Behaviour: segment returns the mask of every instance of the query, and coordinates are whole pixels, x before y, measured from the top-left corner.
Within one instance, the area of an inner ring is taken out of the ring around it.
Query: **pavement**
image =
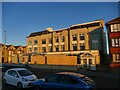
[[[77,70],[76,72],[84,74],[88,76],[93,77],[100,78],[98,77],[103,78],[107,78],[116,79],[120,79],[120,73],[106,72],[101,72],[88,70],[82,69]]]
[[[2,89],[2,72],[0,68],[0,90]]]

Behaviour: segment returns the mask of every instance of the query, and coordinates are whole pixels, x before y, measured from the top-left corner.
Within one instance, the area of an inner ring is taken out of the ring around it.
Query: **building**
[[[2,53],[2,58],[1,59],[2,63],[21,63],[23,60],[23,56],[26,52],[26,46],[17,46],[9,45],[1,44],[0,51],[1,55]]]
[[[27,38],[27,53],[35,53],[41,55],[46,55],[44,56],[51,55],[61,55],[72,56],[76,56],[77,58],[77,64],[81,64],[87,66],[88,68],[90,64],[94,64],[94,65],[103,63],[106,60],[101,58],[105,55],[106,55],[106,40],[104,30],[104,21],[102,20],[95,20],[97,21],[88,22],[86,23],[73,25],[67,28],[64,28],[59,30],[55,30],[52,28],[47,28],[47,29],[42,31],[36,32],[31,33]]]
[[[108,32],[109,47],[109,52],[111,56],[112,57],[110,61],[112,67],[113,66],[119,66],[120,68],[120,17],[113,19],[107,22],[106,25]]]
[[[2,44],[0,42],[0,63],[2,63]]]

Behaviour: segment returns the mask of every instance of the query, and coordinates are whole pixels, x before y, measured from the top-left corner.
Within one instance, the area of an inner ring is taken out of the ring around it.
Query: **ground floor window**
[[[46,52],[46,47],[42,47],[42,52]]]
[[[77,44],[73,44],[73,51],[76,51],[77,49]]]
[[[120,54],[113,54],[113,62],[120,62]]]
[[[57,44],[55,47],[56,51],[59,51],[59,46]]]

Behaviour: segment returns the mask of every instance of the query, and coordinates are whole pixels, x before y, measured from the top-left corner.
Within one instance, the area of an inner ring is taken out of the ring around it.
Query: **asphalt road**
[[[95,86],[96,88],[112,88],[112,89],[120,89],[120,84],[119,83],[120,83],[120,79],[115,79],[115,78],[93,77],[93,76],[88,76],[93,79],[96,82],[96,86]],[[53,70],[53,69],[30,69],[38,78],[43,78],[51,74],[53,74],[58,72],[62,72],[62,71],[70,71],[70,70],[56,70],[56,69]],[[17,90],[17,88],[13,86],[10,85],[7,85],[2,87],[2,90]],[[88,72],[87,71],[83,73],[82,71],[82,74],[84,74],[87,75]],[[72,71],[72,72],[76,72],[76,71]],[[78,71],[77,72],[81,73],[81,72]],[[91,73],[94,73],[94,72],[91,72]],[[30,89],[27,89],[27,90],[30,90]],[[108,73],[109,76],[109,73]],[[103,73],[103,72],[102,73]],[[23,89],[24,90],[24,89]],[[26,89],[25,89],[26,90]]]

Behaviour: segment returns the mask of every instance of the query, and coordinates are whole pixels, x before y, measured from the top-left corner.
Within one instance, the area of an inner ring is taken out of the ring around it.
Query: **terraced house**
[[[9,45],[1,44],[0,51],[2,57],[1,58],[1,62],[4,63],[21,63],[24,61],[24,57],[23,59],[25,52],[26,54],[26,46],[17,46]]]
[[[86,67],[88,67],[91,65],[102,64],[106,63],[105,62],[104,56],[106,55],[106,37],[104,31],[104,21],[102,20],[95,20],[95,21],[78,24],[70,26],[70,27],[57,30],[55,30],[52,28],[47,28],[47,29],[42,31],[36,32],[31,33],[27,38],[27,53],[39,55],[43,55],[41,56],[45,57],[45,63],[47,63],[48,64],[55,64],[60,65],[64,63],[67,59],[63,59],[68,56],[74,56],[78,58],[74,58],[74,61],[76,61],[76,64],[80,64]],[[64,57],[57,61],[58,58],[53,58],[59,56],[61,57],[64,56]],[[49,58],[51,58],[50,59],[49,63],[48,62]],[[52,55],[52,57],[50,57],[48,56]],[[39,61],[41,58],[38,59],[38,60]],[[68,63],[70,62],[68,59]],[[36,60],[35,63],[37,62]],[[62,56],[60,56],[61,54]],[[54,63],[55,62],[57,63]]]
[[[109,46],[110,53],[111,57],[111,62],[110,62],[112,67],[120,67],[120,17],[116,17],[118,18],[115,18],[107,22],[106,25],[108,32]]]

